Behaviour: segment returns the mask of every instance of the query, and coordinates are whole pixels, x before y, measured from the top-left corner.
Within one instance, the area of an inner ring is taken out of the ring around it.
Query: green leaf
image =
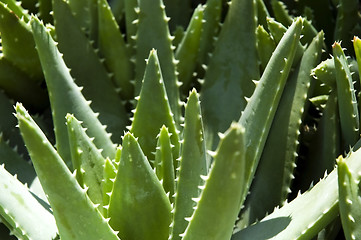
[[[83,187],[88,189],[87,193],[89,197],[93,203],[99,205],[98,208],[102,214],[103,208],[103,188],[102,184],[104,169],[105,160],[101,154],[101,152],[94,144],[92,139],[90,139],[86,133],[86,129],[82,128],[81,123],[72,115],[68,114],[66,117],[66,121],[68,130],[69,141],[72,158],[73,165],[77,172],[77,176],[79,184]]]
[[[207,69],[201,94],[201,98],[208,149],[214,149],[218,141],[218,132],[224,132],[229,126],[231,122],[239,119],[241,111],[245,108],[246,104],[245,96],[248,97],[252,94],[255,86],[252,80],[259,78],[259,69],[257,57],[255,29],[257,25],[256,16],[256,4],[255,0],[250,1],[234,0],[231,4],[225,21],[220,32],[215,48]],[[248,24],[234,24],[235,22]]]
[[[0,165],[0,189],[1,193],[0,198],[0,214],[11,227],[13,234],[20,239],[30,239],[49,240],[56,236],[57,232],[57,227],[54,218],[49,209],[45,208],[42,204],[40,199],[35,195],[31,191],[8,172],[4,169],[4,165]]]
[[[361,238],[361,227],[360,223],[361,219],[361,201],[360,197],[359,174],[357,173],[353,173],[351,169],[349,169],[348,165],[341,155],[337,160],[338,185],[339,193],[339,203],[340,215],[342,223],[342,227],[345,236],[347,240],[352,240]]]
[[[287,79],[290,71],[299,42],[300,34],[302,27],[302,18],[297,18],[289,28],[277,46],[263,73],[261,78],[257,84],[256,88],[239,120],[240,124],[247,127],[245,134],[245,143],[247,150],[246,154],[247,160],[247,168],[252,170],[249,173],[246,184],[250,185],[250,183],[256,170],[262,152],[273,120]]]
[[[177,166],[175,160],[179,155],[180,147],[178,134],[168,100],[158,59],[156,50],[152,50],[147,61],[147,66],[145,71],[142,89],[139,96],[137,105],[134,112],[134,116],[130,131],[134,136],[138,138],[138,141],[145,155],[147,156],[148,160],[154,160],[154,150],[155,152],[157,142],[156,137],[159,133],[159,129],[164,125],[166,126],[171,134],[171,142],[174,146],[173,150],[174,166]]]
[[[43,79],[43,75],[37,52],[35,48],[35,44],[32,35],[30,26],[23,20],[13,12],[2,2],[0,2],[0,22],[1,40],[2,50],[4,57],[10,61],[16,66],[27,74],[38,83]]]
[[[19,127],[30,155],[36,171],[45,193],[46,193],[57,224],[61,239],[98,239],[119,239],[111,228],[108,223],[93,204],[86,193],[86,190],[81,188],[74,176],[71,173],[62,159],[30,116],[20,103],[16,107],[16,114],[19,123]]]
[[[108,213],[110,197],[111,193],[113,189],[114,181],[116,176],[117,170],[116,168],[109,158],[108,157],[105,161],[104,167],[103,182],[102,186],[103,188],[103,215],[106,219],[107,218],[109,217]],[[119,152],[119,147],[118,150]]]
[[[262,25],[259,25],[256,30],[256,43],[258,56],[260,61],[261,68],[262,72],[264,70],[276,47],[276,44],[272,38]]]
[[[156,0],[152,1],[144,0],[139,0],[138,17],[136,21],[138,28],[136,38],[136,63],[135,67],[136,71],[135,78],[135,91],[137,95],[141,91],[143,75],[146,67],[145,60],[153,48],[157,50],[158,55],[161,66],[161,71],[164,78],[164,83],[169,101],[170,107],[174,115],[175,122],[179,125],[181,121],[181,112],[179,94],[179,84],[176,73],[176,61],[174,57],[172,43],[172,39],[169,32],[168,25],[168,20],[165,14],[165,7],[162,0]],[[161,126],[159,126],[158,131],[159,131]]]
[[[124,99],[128,100],[134,97],[134,87],[131,83],[134,74],[132,65],[130,61],[129,53],[118,25],[106,0],[98,0],[98,25],[99,29],[98,44],[101,55],[103,55],[105,59],[105,65],[109,70],[110,72],[114,74],[113,78],[115,82],[116,86],[120,87],[120,93]]]
[[[107,126],[107,131],[112,134],[112,140],[119,143],[122,132],[128,124],[128,116],[122,101],[114,86],[109,74],[106,70],[99,57],[96,53],[91,43],[82,30],[80,25],[76,21],[70,10],[68,4],[62,0],[54,0],[53,8],[56,34],[59,45],[59,51],[63,53],[65,62],[71,70],[71,74],[75,79],[76,83],[84,88],[82,92],[85,98],[92,101],[91,107],[95,112],[99,113],[99,120]],[[90,4],[93,1],[86,1]]]
[[[77,25],[77,24],[82,28],[89,38],[90,39],[96,42],[97,41],[98,31],[98,1],[96,0],[70,0],[66,2],[69,6],[73,15],[74,15],[76,21],[73,21],[73,24]],[[53,0],[54,8],[55,11],[55,5],[56,1]],[[62,18],[67,18],[64,14]],[[56,21],[55,17],[54,15],[54,20]],[[69,24],[68,27],[72,27]]]
[[[204,139],[204,133],[200,105],[197,92],[194,89],[189,96],[185,111],[185,123],[183,133],[183,142],[179,169],[179,173],[177,173],[177,185],[175,198],[174,215],[174,222],[173,226],[172,239],[180,239],[180,234],[184,233],[188,223],[185,219],[192,215],[196,204],[192,199],[198,197],[200,193],[200,189],[198,187],[204,183],[200,176],[206,176],[208,168],[206,158],[206,151]]]
[[[357,102],[351,74],[346,57],[341,47],[340,43],[335,42],[333,46],[333,55],[334,59],[336,80],[339,111],[340,117],[341,128],[342,134],[344,141],[345,150],[348,150],[349,146],[353,146],[359,138],[359,116]]]
[[[162,183],[164,189],[167,194],[169,194],[169,199],[172,204],[173,202],[175,190],[175,170],[173,160],[173,155],[172,151],[173,145],[171,144],[170,135],[167,128],[163,125],[158,136],[158,140],[156,149],[155,158],[155,171],[158,178]]]
[[[92,110],[82,94],[81,89],[75,84],[71,75],[62,58],[62,57],[48,31],[35,17],[31,22],[35,40],[43,68],[49,94],[51,105],[55,131],[56,141],[56,147],[59,154],[69,167],[71,164],[71,157],[70,148],[68,140],[68,135],[65,123],[65,117],[67,113],[72,113],[78,119],[83,121],[90,137],[95,137],[94,142],[98,148],[104,150],[102,153],[104,157],[114,158],[115,152],[115,146],[110,139],[110,137],[99,121],[96,114]]]
[[[168,198],[163,188],[156,175],[142,151],[136,139],[129,132],[123,137],[122,152],[118,170],[110,200],[109,209],[110,224],[115,230],[119,231],[119,237],[122,239],[138,239],[147,240],[155,239],[164,240],[168,239],[169,230],[169,226],[171,218],[171,206]]]
[[[310,96],[312,92],[314,84],[312,82],[311,70],[318,64],[321,58],[324,34],[321,32],[306,50],[298,66],[288,79],[272,123],[253,182],[243,210],[245,217],[244,224],[249,225],[258,219],[262,218],[276,206],[281,205],[287,198],[290,191],[291,181],[294,177],[293,172],[296,165],[296,161],[299,144],[298,140],[300,135],[301,124],[307,111],[308,96]]]
[[[184,234],[184,240],[193,239],[197,239],[201,240],[212,239],[217,240],[230,239],[237,216],[240,209],[241,199],[247,195],[247,190],[243,184],[246,179],[246,164],[244,140],[243,141],[244,132],[244,128],[237,123],[233,123],[221,139],[218,148],[215,153],[213,166],[203,189],[202,193],[198,199],[192,199],[198,202],[193,215],[189,220],[189,224]]]
[[[192,18],[190,22],[183,38],[177,49],[175,54],[175,58],[179,61],[177,68],[179,73],[178,77],[182,85],[180,88],[181,93],[186,94],[184,93],[188,92],[192,83],[193,75],[196,69],[196,63],[198,54],[198,50],[200,46],[200,41],[202,32],[204,8],[200,4],[194,11]]]

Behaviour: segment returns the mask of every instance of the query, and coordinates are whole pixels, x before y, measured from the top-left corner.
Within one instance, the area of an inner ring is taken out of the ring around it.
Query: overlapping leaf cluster
[[[0,239],[157,239],[221,239],[338,239],[343,236],[347,239],[361,239],[360,187],[360,92],[361,52],[359,2],[354,0],[289,1],[232,0],[228,4],[220,0],[194,1],[154,0],[22,0],[0,0],[1,55],[0,60]],[[325,22],[325,14],[336,24]]]

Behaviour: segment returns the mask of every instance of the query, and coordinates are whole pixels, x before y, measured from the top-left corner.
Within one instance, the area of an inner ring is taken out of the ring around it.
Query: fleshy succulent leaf
[[[98,44],[101,55],[103,55],[105,59],[105,64],[109,71],[114,74],[114,79],[115,83],[120,89],[120,93],[123,98],[128,100],[134,97],[134,86],[132,85],[130,80],[133,79],[134,72],[133,71],[133,67],[131,64],[128,50],[118,25],[112,13],[107,1],[103,0],[98,0],[98,32],[99,30]]]
[[[71,158],[70,147],[68,141],[68,136],[65,121],[65,117],[67,113],[72,113],[78,119],[83,121],[90,137],[95,137],[94,142],[99,149],[103,149],[103,156],[113,158],[115,154],[115,147],[107,133],[95,114],[92,110],[82,94],[80,88],[75,84],[71,75],[63,60],[61,55],[56,46],[56,44],[46,29],[37,18],[33,18],[31,22],[35,40],[43,68],[49,94],[52,110],[56,140],[56,147],[58,152],[68,166],[71,166]]]
[[[344,234],[347,240],[359,239],[361,236],[360,219],[361,221],[361,201],[360,197],[359,176],[355,176],[355,173],[351,172],[344,158],[341,155],[337,160],[338,187],[339,191],[339,203],[340,215],[342,223]]]
[[[92,141],[86,133],[84,128],[82,128],[81,123],[72,115],[69,114],[66,116],[70,148],[74,168],[77,172],[77,178],[80,179],[79,184],[83,187],[87,187],[88,189],[87,194],[94,204],[99,204],[98,208],[101,213],[103,209],[103,189],[102,184],[104,169],[105,160],[101,154],[101,150],[97,149]]]
[[[224,132],[229,126],[231,122],[237,120],[240,116],[241,111],[245,108],[247,102],[243,97],[250,97],[254,90],[253,79],[258,79],[259,75],[256,46],[255,41],[256,38],[255,33],[257,21],[256,12],[256,4],[255,0],[247,1],[236,0],[231,2],[230,8],[225,21],[220,32],[212,57],[207,68],[204,83],[202,87],[201,98],[207,143],[207,149],[213,149],[217,146],[218,132]],[[247,24],[234,24],[234,22],[247,22]]]
[[[52,213],[42,205],[41,200],[34,195],[29,189],[8,172],[5,170],[4,165],[0,165],[0,214],[7,223],[11,225],[13,234],[20,239],[32,239],[47,240],[56,236],[57,232],[57,228]]]
[[[35,44],[32,35],[30,26],[23,20],[18,16],[11,10],[2,2],[0,2],[0,22],[1,40],[2,50],[4,57],[10,61],[16,66],[37,82],[41,81],[43,75],[38,55],[35,49]]]
[[[185,123],[183,133],[184,142],[183,142],[179,168],[179,172],[177,174],[177,184],[174,208],[174,221],[172,235],[172,239],[181,239],[179,234],[183,234],[188,224],[188,222],[184,219],[192,216],[196,203],[192,200],[199,197],[200,191],[199,187],[204,183],[200,176],[206,176],[208,172],[208,166],[206,158],[206,151],[204,137],[203,123],[202,121],[200,105],[197,92],[194,89],[189,96],[185,111]]]
[[[159,129],[164,125],[166,126],[171,134],[171,142],[174,146],[173,150],[174,166],[176,166],[176,162],[175,160],[179,155],[179,151],[180,147],[179,138],[167,96],[159,63],[156,50],[152,50],[147,61],[147,66],[145,71],[142,89],[140,93],[138,102],[134,114],[134,119],[132,123],[130,132],[136,137],[145,155],[147,156],[148,160],[154,160],[154,150],[155,152],[157,142],[156,137],[159,133]]]
[[[298,196],[292,201],[285,204],[282,208],[278,208],[272,213],[257,223],[233,235],[232,240],[249,239],[259,240],[264,239],[311,239],[337,217],[339,213],[339,202],[337,169],[334,169],[331,173],[321,180],[308,191]],[[361,163],[359,160],[361,156],[361,150],[349,154],[345,160],[350,169],[358,173],[361,169]],[[314,206],[311,208],[308,206]]]
[[[189,24],[184,36],[175,53],[175,57],[179,62],[177,65],[177,69],[179,73],[178,77],[182,84],[180,88],[183,94],[189,91],[192,80],[193,74],[196,69],[196,63],[200,41],[202,30],[204,9],[202,5],[199,5],[194,11],[192,18]]]
[[[169,194],[169,199],[172,204],[173,202],[173,196],[175,192],[175,175],[174,160],[172,150],[172,146],[170,138],[170,134],[165,126],[162,126],[159,135],[156,149],[154,167],[155,165],[155,171],[158,178],[162,183],[164,189],[167,194]]]
[[[180,124],[181,111],[180,104],[178,79],[176,73],[176,67],[174,55],[172,48],[172,41],[168,27],[168,21],[165,12],[165,7],[162,0],[149,1],[147,0],[139,0],[139,10],[137,22],[138,28],[136,38],[136,63],[135,67],[136,71],[135,76],[135,91],[138,95],[141,89],[143,76],[146,65],[145,60],[152,49],[156,49],[161,66],[161,71],[164,78],[164,83],[169,101],[170,107],[174,115],[174,119],[177,124]],[[161,126],[157,129],[159,130]]]
[[[59,51],[64,54],[64,61],[71,70],[71,74],[79,86],[83,87],[82,92],[85,98],[92,101],[91,106],[93,110],[99,114],[99,120],[107,126],[107,131],[112,134],[112,141],[119,142],[123,131],[128,123],[128,117],[121,99],[119,95],[116,91],[115,87],[104,65],[102,64],[91,43],[75,20],[75,16],[73,16],[67,3],[62,0],[54,0],[53,8],[54,14],[54,22],[57,36]],[[94,0],[88,1],[90,6]],[[85,8],[90,7],[84,6]]]
[[[248,178],[247,179],[249,186],[257,167],[262,152],[275,114],[287,79],[291,68],[298,45],[302,26],[302,19],[298,18],[293,22],[276,48],[274,53],[268,63],[256,88],[238,122],[243,126],[247,126],[245,133],[245,143],[247,149],[246,153],[247,159],[247,168],[250,169]]]
[[[243,141],[244,132],[244,128],[237,123],[233,123],[224,135],[220,142],[215,154],[213,165],[206,181],[198,202],[196,208],[182,239],[213,239],[218,240],[231,238],[234,222],[236,221],[237,215],[240,208],[241,199],[247,194],[247,190],[242,185],[246,178],[246,164],[244,140]]]
[[[258,165],[256,174],[250,190],[250,194],[247,198],[244,209],[246,220],[250,224],[257,220],[262,218],[276,206],[281,205],[287,198],[290,193],[291,181],[294,178],[293,171],[296,165],[297,150],[299,146],[298,141],[300,133],[301,124],[303,120],[305,110],[307,111],[306,103],[313,89],[312,78],[310,74],[312,69],[319,63],[321,56],[323,44],[323,32],[321,32],[307,49],[304,54],[297,69],[292,73],[287,82],[278,107]]]
[[[128,133],[123,137],[122,152],[118,170],[110,200],[109,209],[110,224],[115,230],[119,231],[119,237],[122,239],[167,239],[169,232],[169,226],[171,218],[171,206],[168,198],[164,190],[155,173],[151,167],[146,157],[143,153],[137,141],[132,134]]]
[[[335,42],[333,46],[333,53],[334,59],[337,90],[340,119],[341,129],[345,147],[353,146],[359,138],[359,130],[360,126],[358,109],[356,97],[351,74],[346,57],[341,47],[340,43]]]
[[[43,188],[46,193],[54,215],[61,239],[119,239],[104,218],[91,201],[86,193],[86,190],[82,189],[75,178],[69,170],[64,161],[56,151],[40,129],[33,120],[21,104],[17,104],[16,109],[16,115],[18,119],[20,130],[23,137],[38,176]]]

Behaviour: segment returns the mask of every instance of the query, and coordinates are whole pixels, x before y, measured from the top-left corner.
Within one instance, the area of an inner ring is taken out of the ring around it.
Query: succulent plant
[[[97,0],[0,0],[1,57],[0,61],[0,239],[123,239],[189,240],[212,239],[335,239],[342,236],[346,239],[361,239],[360,186],[361,159],[360,122],[360,85],[361,52],[359,2],[354,0],[314,1],[292,1],[232,0],[227,4],[220,0],[197,1]],[[326,24],[320,16],[330,15],[334,24]]]

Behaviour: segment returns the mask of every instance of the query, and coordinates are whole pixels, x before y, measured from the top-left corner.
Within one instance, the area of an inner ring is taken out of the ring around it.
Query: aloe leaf
[[[0,189],[1,193],[0,198],[0,214],[11,227],[13,234],[20,239],[33,239],[46,240],[51,239],[57,235],[57,227],[54,219],[49,209],[44,208],[40,201],[30,190],[4,169],[4,165],[0,165]]]
[[[162,183],[164,189],[167,194],[169,194],[169,199],[172,204],[173,202],[175,190],[175,170],[173,160],[173,155],[172,151],[173,145],[171,144],[170,135],[167,128],[163,125],[158,136],[158,140],[156,149],[155,158],[155,171],[158,178]]]
[[[320,81],[328,86],[333,89],[336,89],[336,84],[335,67],[334,60],[330,58],[321,62],[317,67],[313,69],[312,74],[314,77],[316,79]]]
[[[19,123],[19,127],[30,155],[36,171],[43,188],[47,195],[54,215],[61,239],[119,239],[104,218],[97,209],[86,194],[86,190],[81,188],[74,176],[69,170],[64,161],[56,151],[36,124],[21,104],[17,104],[16,109],[16,114]]]
[[[77,177],[80,185],[85,188],[88,188],[87,194],[94,204],[99,205],[98,208],[101,213],[103,209],[103,189],[102,184],[104,169],[105,160],[101,154],[101,152],[94,144],[92,139],[90,139],[86,133],[86,129],[82,128],[81,123],[72,115],[68,114],[66,117],[66,121],[68,130],[69,141],[72,158],[73,165],[77,172]]]
[[[267,18],[271,17],[266,6],[263,0],[257,0],[257,12],[258,24],[262,26],[267,30],[268,30],[267,27],[268,26],[267,22]]]
[[[123,131],[128,123],[128,117],[121,99],[114,86],[109,74],[106,70],[88,39],[86,37],[74,18],[67,3],[62,0],[54,0],[53,8],[56,33],[59,44],[59,49],[64,55],[65,62],[71,70],[71,74],[75,79],[76,83],[84,88],[82,92],[86,99],[92,100],[92,109],[99,114],[100,121],[107,126],[107,131],[112,134],[112,141],[119,142]]]
[[[297,69],[292,73],[287,82],[281,98],[264,147],[250,191],[245,204],[245,208],[242,210],[246,217],[242,220],[244,225],[249,225],[258,219],[262,218],[276,206],[281,205],[287,198],[290,191],[291,181],[294,177],[293,172],[296,165],[296,160],[299,144],[298,140],[300,135],[300,129],[304,116],[305,109],[307,113],[307,100],[313,88],[311,70],[320,62],[324,35],[322,31],[306,50]]]
[[[69,0],[67,2],[76,20],[72,22],[74,23],[77,22],[79,25],[84,31],[91,40],[95,41],[95,45],[98,45],[96,44],[98,32],[98,1],[96,0]],[[56,2],[53,0],[53,4]]]
[[[193,215],[189,219],[189,224],[184,234],[184,240],[191,239],[230,239],[240,206],[241,199],[247,194],[247,190],[241,186],[246,179],[246,163],[244,141],[244,128],[234,122],[221,139],[214,156],[214,162],[208,177],[204,186],[199,186],[203,188],[200,198],[192,199],[198,202]]]
[[[271,4],[273,12],[275,16],[276,20],[282,24],[287,27],[291,25],[293,20],[292,16],[289,15],[286,5],[282,2],[278,0],[271,0]]]
[[[251,170],[247,178],[249,185],[257,167],[262,152],[275,114],[287,79],[290,71],[299,42],[300,34],[302,26],[302,18],[297,18],[284,35],[268,63],[264,72],[263,73],[261,78],[257,84],[256,88],[239,120],[240,125],[247,126],[245,134],[245,144],[247,149],[246,153],[247,161],[247,168]]]
[[[11,10],[18,18],[23,19],[23,21],[27,23],[30,19],[29,11],[28,10],[23,8],[21,4],[19,4],[19,2],[15,0],[2,0],[1,2]]]
[[[126,38],[129,49],[129,52],[132,57],[135,52],[136,46],[135,40],[136,38],[137,29],[137,25],[135,20],[138,19],[138,14],[136,10],[138,11],[138,0],[124,0],[125,23],[126,29]]]
[[[255,0],[251,1],[234,0],[231,4],[225,21],[223,25],[212,56],[207,69],[201,94],[202,109],[203,113],[208,149],[214,149],[218,141],[217,133],[226,131],[232,121],[236,120],[240,117],[240,113],[245,107],[246,103],[245,96],[248,97],[253,93],[255,85],[251,81],[259,78],[259,70],[255,40],[256,21],[256,4]],[[243,23],[247,22],[247,24],[233,24],[236,22]]]
[[[267,18],[267,22],[269,31],[273,38],[277,45],[280,41],[284,35],[287,30],[287,29],[285,26],[271,18]],[[296,66],[301,58],[305,50],[305,48],[299,41],[296,53],[294,62],[294,66]]]
[[[146,157],[143,153],[137,141],[132,134],[128,133],[123,137],[122,152],[118,170],[110,200],[109,209],[110,224],[115,230],[119,231],[119,237],[122,239],[164,239],[168,239],[169,230],[169,226],[171,218],[171,206],[168,198],[164,190],[155,173],[151,167]]]
[[[358,173],[353,173],[344,159],[340,156],[337,160],[338,185],[339,193],[339,203],[340,215],[342,223],[342,228],[344,232],[346,239],[349,240],[357,239],[361,237],[361,230],[360,226],[361,212],[360,210],[361,204],[360,194],[359,179]]]
[[[333,46],[333,54],[335,66],[336,83],[337,87],[339,111],[342,135],[344,140],[344,145],[346,149],[350,146],[353,146],[359,138],[359,116],[356,98],[355,92],[350,71],[346,57],[341,47],[340,43],[335,42]]]
[[[204,139],[203,123],[202,121],[200,105],[197,92],[194,89],[189,96],[185,111],[185,123],[183,133],[183,141],[179,170],[176,182],[177,185],[175,198],[173,231],[172,232],[172,239],[181,239],[179,234],[183,234],[188,224],[185,218],[188,218],[192,216],[196,204],[192,199],[198,197],[200,193],[199,185],[203,185],[203,180],[199,177],[202,175],[206,176],[208,171],[206,156],[206,151]]]
[[[135,91],[137,95],[141,89],[143,76],[146,65],[145,60],[148,56],[149,52],[153,48],[157,50],[159,61],[162,67],[161,69],[168,98],[171,109],[174,115],[174,119],[177,124],[180,124],[181,113],[180,109],[179,90],[179,85],[176,73],[176,61],[174,57],[172,43],[172,39],[170,35],[167,22],[168,20],[165,14],[165,7],[162,0],[151,1],[145,0],[139,0],[139,10],[137,22],[138,29],[136,37],[136,63],[135,67],[136,71],[135,78],[136,81],[135,86]]]
[[[205,3],[204,7],[203,20],[198,53],[197,56],[198,69],[204,64],[209,64],[209,54],[213,52],[215,43],[220,27],[221,18],[222,10],[222,0],[209,0]],[[204,68],[198,70],[198,77],[204,78]]]
[[[92,110],[82,94],[80,89],[74,82],[72,77],[69,72],[70,71],[66,66],[56,46],[56,44],[45,27],[34,17],[31,22],[35,40],[43,68],[49,94],[52,110],[56,140],[56,147],[58,152],[67,165],[71,167],[71,157],[70,148],[68,140],[68,135],[65,123],[65,117],[67,113],[72,113],[77,119],[81,119],[84,123],[84,127],[88,128],[88,133],[90,137],[95,137],[94,142],[98,148],[105,150],[101,153],[106,157],[114,158],[115,152],[115,147],[106,131],[99,121],[96,115]]]
[[[98,21],[99,35],[98,44],[100,52],[105,58],[105,64],[109,71],[114,74],[113,78],[116,84],[120,89],[120,93],[124,99],[128,100],[134,97],[134,86],[132,85],[130,80],[133,78],[133,67],[131,64],[129,55],[128,50],[126,46],[118,25],[106,0],[98,0]]]
[[[0,2],[0,15],[1,19],[0,23],[1,39],[2,50],[4,57],[10,61],[16,66],[27,74],[28,74],[30,78],[35,80],[35,82],[39,82],[39,80],[42,80],[43,75],[38,55],[35,49],[35,44],[32,35],[30,26],[23,20],[19,18],[20,16],[15,15],[3,2]]]
[[[272,38],[262,25],[259,25],[256,30],[256,42],[258,57],[260,61],[260,66],[263,73],[263,69],[264,70],[276,47],[276,44]]]
[[[175,158],[178,158],[180,149],[179,138],[169,103],[164,84],[162,74],[160,70],[160,64],[157,55],[157,51],[152,50],[147,61],[147,65],[145,71],[142,89],[140,93],[137,105],[134,114],[134,119],[131,126],[130,131],[134,136],[138,138],[138,141],[144,153],[149,160],[154,160],[154,150],[155,152],[157,142],[156,137],[159,133],[159,129],[164,125],[166,126],[171,134],[171,142],[174,146],[173,150],[174,166],[176,166]]]
[[[264,239],[311,239],[337,217],[339,213],[339,203],[338,184],[337,169],[334,169],[330,174],[313,186],[313,188],[301,195],[299,195],[292,201],[286,204],[281,208],[277,209],[259,222],[233,235],[232,240],[247,239],[259,240]],[[351,153],[345,159],[350,170],[358,173],[361,169],[361,163],[359,160],[361,156],[361,149]]]
[[[196,69],[196,64],[198,52],[200,45],[200,40],[202,31],[204,8],[200,4],[194,11],[193,15],[184,36],[175,53],[175,58],[180,62],[176,65],[179,73],[178,77],[182,85],[180,88],[181,93],[185,93],[189,91],[192,80],[193,74]]]
[[[108,213],[110,198],[111,193],[113,189],[114,181],[116,177],[117,170],[116,168],[109,158],[108,157],[105,161],[104,168],[103,180],[102,184],[103,190],[103,215],[105,218],[109,217]]]

